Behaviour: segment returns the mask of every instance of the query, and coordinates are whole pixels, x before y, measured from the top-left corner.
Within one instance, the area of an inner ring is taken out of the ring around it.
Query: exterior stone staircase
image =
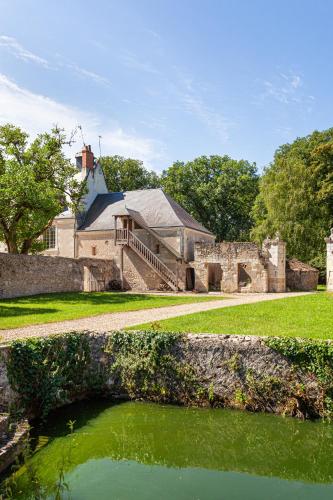
[[[146,264],[154,270],[170,287],[173,291],[178,291],[178,279],[174,272],[146,246],[131,230],[127,229],[116,229],[116,244],[126,245],[138,254]]]

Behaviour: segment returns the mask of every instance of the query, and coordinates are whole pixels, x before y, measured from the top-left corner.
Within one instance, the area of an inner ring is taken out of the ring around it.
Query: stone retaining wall
[[[194,372],[192,387],[186,386],[187,395],[184,400],[184,384],[180,390],[176,383],[172,391],[172,402],[183,404],[209,404],[248,409],[254,411],[265,411],[302,417],[323,416],[322,405],[323,393],[319,383],[313,373],[304,372],[284,356],[266,345],[267,337],[200,334],[189,334],[178,338],[172,348],[171,354],[180,366]],[[124,388],[110,371],[115,359],[105,349],[112,333],[87,333],[91,352],[89,373],[98,374],[104,373],[102,392],[109,397],[119,397],[124,395]],[[13,404],[17,407],[18,395],[12,391],[9,385],[6,369],[6,358],[10,352],[11,346],[2,346],[0,360],[0,405],[5,412]],[[76,393],[72,400],[79,399],[88,395]],[[161,395],[161,401],[167,402],[171,399],[165,401]],[[63,404],[71,402],[68,398]],[[136,392],[140,394],[140,386]],[[160,380],[158,375],[156,381]]]
[[[46,293],[63,292],[88,291],[96,291],[108,289],[110,283],[115,275],[114,265],[112,260],[107,260],[88,258],[75,259],[60,257],[53,257],[37,255],[20,255],[0,253],[0,298],[9,298],[39,294]]]

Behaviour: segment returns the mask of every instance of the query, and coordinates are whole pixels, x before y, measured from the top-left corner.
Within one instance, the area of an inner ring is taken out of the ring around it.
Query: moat
[[[77,500],[107,499],[150,500],[163,499],[236,500],[240,499],[255,500],[278,499],[327,500],[333,498],[333,423],[303,421],[265,414],[256,414],[220,409],[195,409],[136,402],[113,404],[107,401],[85,401],[54,412],[45,424],[34,423],[33,433],[38,450],[28,462],[28,467],[21,467],[16,474],[12,498],[25,499],[35,498],[37,486],[43,498],[54,498],[55,485],[59,482],[59,473],[64,472],[62,482],[68,484],[68,491],[64,488],[62,497]],[[69,434],[68,421],[75,421],[73,433]],[[30,475],[39,478],[33,487]]]

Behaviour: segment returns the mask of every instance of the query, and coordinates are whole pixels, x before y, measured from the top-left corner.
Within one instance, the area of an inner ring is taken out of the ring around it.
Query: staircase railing
[[[177,289],[177,278],[175,274],[141,241],[133,232],[129,231],[129,243],[130,247],[134,249],[137,253],[141,255],[145,261],[153,267],[168,283],[173,285],[173,288]]]
[[[158,273],[174,290],[178,290],[178,280],[175,274],[136,236],[133,232],[126,228],[116,229],[116,243],[125,244],[129,245],[136,253],[142,257],[144,261]]]

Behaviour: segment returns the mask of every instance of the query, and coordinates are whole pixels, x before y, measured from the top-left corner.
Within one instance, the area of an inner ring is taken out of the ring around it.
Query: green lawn
[[[130,294],[111,292],[93,293],[69,293],[47,294],[11,299],[0,300],[0,330],[36,324],[47,323],[58,321],[75,319],[107,313],[122,312],[167,306],[179,305],[186,303],[201,302],[219,299],[224,297],[213,296],[209,297],[191,296],[167,296],[136,294]]]
[[[202,312],[161,321],[155,326],[165,331],[190,332],[197,333],[213,333],[276,336],[299,337],[333,339],[333,293],[320,292],[316,294],[269,301]],[[149,324],[135,326],[130,329],[140,329],[149,328]]]

